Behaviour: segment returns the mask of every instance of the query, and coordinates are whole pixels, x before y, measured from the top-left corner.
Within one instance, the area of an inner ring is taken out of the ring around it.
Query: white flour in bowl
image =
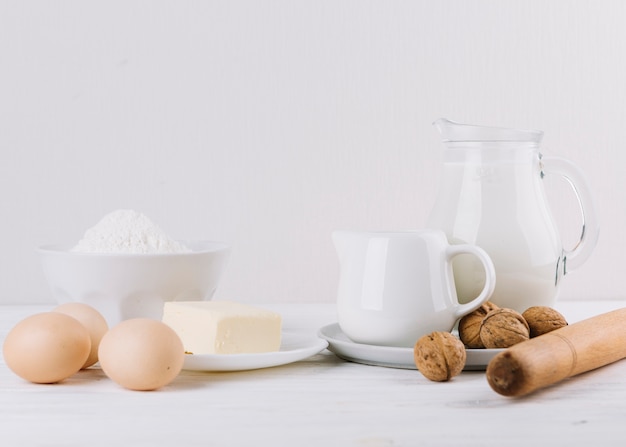
[[[187,253],[192,251],[180,243],[170,238],[146,216],[136,211],[130,210],[117,210],[107,215],[97,224],[86,231],[83,237],[72,250],[76,252],[91,253],[145,254],[172,253]]]

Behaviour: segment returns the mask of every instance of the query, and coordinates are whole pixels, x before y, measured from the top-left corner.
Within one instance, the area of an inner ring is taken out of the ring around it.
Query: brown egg
[[[88,357],[90,352],[91,343],[88,331],[79,321],[68,315],[55,312],[45,312],[28,317],[18,323],[6,336],[3,347],[3,353],[6,364],[17,375],[29,381],[37,383],[54,383],[64,380],[80,370]]]
[[[98,349],[101,339],[108,330],[108,325],[104,317],[93,307],[83,303],[73,302],[62,304],[53,309],[53,311],[63,313],[75,318],[88,330],[91,340],[91,351],[87,359],[82,367],[83,369],[93,365],[98,361]]]
[[[184,360],[184,347],[178,335],[168,326],[160,321],[143,318],[137,318],[124,321],[109,330],[101,340],[98,353],[100,365],[107,376],[120,385],[131,390],[155,390],[168,384],[178,375],[182,368]]]

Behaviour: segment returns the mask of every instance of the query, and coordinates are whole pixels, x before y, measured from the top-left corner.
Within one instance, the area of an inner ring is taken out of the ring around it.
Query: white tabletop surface
[[[159,391],[139,392],[123,389],[107,378],[97,366],[81,372],[61,383],[52,385],[31,384],[14,375],[2,361],[0,365],[0,446],[6,446],[287,446],[505,446],[626,445],[626,361],[621,361],[576,377],[522,398],[507,398],[494,393],[487,383],[484,372],[465,372],[446,383],[429,382],[416,370],[388,368],[345,362],[326,350],[305,360],[283,366],[250,371],[213,373],[184,371],[169,385]],[[330,304],[266,304],[270,308],[282,313],[286,328],[316,333],[319,328],[336,320],[334,306]],[[562,301],[556,307],[572,322],[626,305],[626,301],[574,302]],[[44,306],[2,306],[0,310],[0,342],[15,323],[24,317],[51,308]]]

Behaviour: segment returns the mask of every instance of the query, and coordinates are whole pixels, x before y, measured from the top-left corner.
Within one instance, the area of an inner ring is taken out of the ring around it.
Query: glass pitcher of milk
[[[479,126],[455,123],[446,119],[439,119],[434,124],[442,136],[444,147],[442,176],[438,197],[429,217],[428,228],[443,229],[451,243],[474,244],[484,249],[492,259],[496,273],[496,285],[491,301],[500,306],[522,311],[534,305],[554,306],[561,279],[568,272],[583,264],[590,256],[597,242],[599,229],[592,196],[584,176],[580,169],[570,161],[556,157],[541,156],[539,148],[543,132]],[[573,188],[582,212],[582,226],[580,240],[571,250],[564,248],[545,194],[543,179],[548,173],[563,176]],[[481,265],[473,257],[462,255],[455,259],[453,266],[459,301],[464,302],[476,296],[484,288],[485,276]]]

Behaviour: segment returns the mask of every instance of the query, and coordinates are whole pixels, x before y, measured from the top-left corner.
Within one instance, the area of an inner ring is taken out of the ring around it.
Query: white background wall
[[[572,159],[584,169],[595,192],[602,228],[598,247],[589,262],[566,278],[560,296],[577,299],[622,297],[626,175],[626,2],[569,0],[306,1],[1,1],[0,5],[0,230],[0,303],[53,302],[42,276],[35,249],[40,244],[76,241],[105,214],[121,207],[142,211],[175,238],[225,240],[233,245],[232,257],[217,297],[250,301],[334,301],[338,267],[330,235],[335,228],[404,229],[424,226],[437,189],[441,146],[431,121],[442,116],[465,122],[545,130],[543,152]],[[562,199],[554,212],[574,224],[563,234],[578,234],[575,207]]]

